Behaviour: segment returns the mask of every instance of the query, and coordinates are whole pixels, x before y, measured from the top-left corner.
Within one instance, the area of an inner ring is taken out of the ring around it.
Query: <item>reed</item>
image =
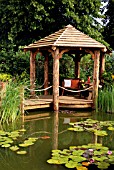
[[[6,89],[5,94],[2,95],[4,96],[1,103],[0,117],[1,115],[0,119],[1,123],[6,123],[4,122],[8,123],[13,122],[20,116],[20,110],[19,105],[20,107],[20,87],[18,83],[16,82],[11,81],[6,85]]]
[[[98,100],[98,110],[103,111],[103,112],[114,113],[114,85],[109,86],[111,87],[106,87],[102,90],[99,91]]]

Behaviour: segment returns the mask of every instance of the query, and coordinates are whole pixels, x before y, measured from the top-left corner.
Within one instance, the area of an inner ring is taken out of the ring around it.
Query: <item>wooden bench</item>
[[[79,90],[80,88],[80,80],[82,79],[78,78],[76,79],[64,79],[64,81],[62,83],[62,87],[75,90]],[[62,96],[64,93],[64,88],[62,91]]]

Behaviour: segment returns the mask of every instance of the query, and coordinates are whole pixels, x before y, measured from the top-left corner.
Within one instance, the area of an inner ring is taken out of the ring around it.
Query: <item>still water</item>
[[[65,165],[51,165],[46,162],[47,160],[51,158],[51,150],[54,149],[62,149],[69,148],[69,146],[74,146],[86,144],[90,143],[94,143],[94,139],[93,135],[85,133],[86,132],[78,132],[68,131],[69,123],[71,122],[75,122],[81,120],[85,120],[86,118],[90,118],[100,120],[114,120],[114,115],[112,114],[101,113],[87,112],[84,113],[80,112],[74,112],[64,111],[58,114],[57,113],[46,111],[48,112],[41,112],[37,111],[39,112],[30,113],[28,113],[32,115],[34,114],[38,114],[37,118],[35,119],[28,119],[23,122],[24,123],[19,122],[15,124],[8,126],[1,127],[2,130],[2,128],[6,131],[10,131],[17,130],[22,128],[26,129],[26,131],[22,133],[25,139],[29,137],[39,137],[39,138],[35,143],[35,144],[26,148],[27,154],[25,155],[19,155],[15,153],[17,152],[12,151],[8,148],[0,148],[0,170],[66,170],[68,169],[63,166]],[[111,131],[109,136],[107,137],[103,137],[103,141],[102,141],[104,146],[108,146],[111,150],[114,150],[114,131]],[[46,116],[42,116],[42,114],[44,115]]]

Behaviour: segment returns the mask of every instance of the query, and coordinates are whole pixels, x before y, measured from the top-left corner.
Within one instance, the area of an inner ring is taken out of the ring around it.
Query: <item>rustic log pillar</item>
[[[54,56],[53,61],[53,107],[54,111],[58,111],[59,109],[59,49],[56,49],[54,53],[54,54],[53,58]]]
[[[98,91],[99,79],[99,66],[100,52],[101,51],[97,50],[95,51],[94,52],[94,66],[93,81],[93,106],[94,110],[96,107],[98,95]]]
[[[75,77],[78,78],[80,77],[80,54],[76,54],[78,55],[75,55]]]
[[[34,97],[35,93],[34,88],[35,90],[35,81],[36,77],[35,68],[35,59],[36,55],[32,50],[30,53],[30,86],[31,92],[30,92],[32,97]]]
[[[53,145],[53,149],[58,149],[58,132],[59,120],[58,111],[55,111],[54,114],[53,120],[54,118],[53,123],[53,138],[52,139],[53,143],[52,147]]]
[[[48,55],[46,53],[45,57],[44,66],[44,88],[47,88],[48,86],[48,67],[49,63],[48,59]],[[48,95],[48,90],[45,90],[44,93],[44,95]]]
[[[20,109],[22,117],[22,122],[24,122],[24,87],[22,85],[20,88]]]
[[[105,71],[105,53],[101,53],[100,60],[100,74],[99,72],[100,76],[99,74],[100,80],[101,80],[103,72]]]

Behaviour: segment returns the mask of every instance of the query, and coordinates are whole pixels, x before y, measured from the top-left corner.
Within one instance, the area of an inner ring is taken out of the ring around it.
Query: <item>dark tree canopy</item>
[[[103,15],[101,13],[101,0],[25,0],[0,0],[0,20],[1,18],[0,27],[0,43],[2,47],[6,46],[10,43],[15,44],[17,47],[21,45],[27,45],[32,42],[39,39],[44,37],[60,29],[64,26],[70,24],[74,26],[78,29],[86,34],[87,34],[99,41],[103,43],[105,43],[103,39],[102,32],[102,27],[100,23],[95,19],[98,18],[103,18]]]
[[[106,17],[104,21],[104,22],[106,25],[104,31],[104,35],[105,39],[110,45],[113,50],[114,48],[114,0],[108,0],[107,9],[106,14],[105,12]]]

